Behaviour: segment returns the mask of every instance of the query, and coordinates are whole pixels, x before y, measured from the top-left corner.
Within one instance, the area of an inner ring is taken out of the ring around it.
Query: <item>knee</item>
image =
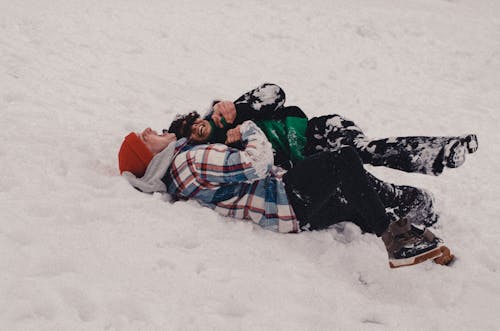
[[[360,158],[358,153],[354,147],[350,146],[344,146],[340,148],[339,152],[338,152],[342,159],[347,160],[345,161],[353,162],[360,161]]]
[[[337,163],[338,155],[334,152],[325,151],[314,154],[311,158],[315,159],[317,165],[320,166],[326,166],[331,167],[331,166],[336,164]]]
[[[361,161],[356,149],[350,146],[344,146],[339,149],[335,151],[325,151],[317,153],[313,156],[320,163],[324,162],[329,163],[337,163],[341,162],[342,163],[351,164],[356,163]]]
[[[338,122],[340,117],[340,115],[334,114],[330,115],[324,115],[316,117],[311,118],[309,121],[310,124],[315,126],[318,127],[325,127],[333,122]]]
[[[356,149],[350,146],[343,146],[338,152],[339,157],[340,161],[339,163],[344,166],[344,167],[350,171],[364,171],[363,164],[363,163]]]
[[[356,149],[350,146],[345,146],[334,152],[327,151],[316,153],[309,158],[314,159],[314,163],[317,168],[321,168],[325,167],[333,169],[346,170],[350,172],[355,171],[364,171],[363,164],[361,159]]]

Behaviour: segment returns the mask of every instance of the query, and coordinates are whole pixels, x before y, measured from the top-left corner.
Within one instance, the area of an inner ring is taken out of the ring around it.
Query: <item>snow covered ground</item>
[[[352,0],[215,1],[21,0],[0,0],[0,330],[487,330],[499,330],[500,282],[499,131],[500,113],[500,3],[496,0]],[[461,168],[433,177],[370,167],[375,174],[387,180],[425,187],[435,193],[442,223],[437,231],[454,251],[458,260],[449,268],[428,263],[390,271],[382,242],[373,235],[361,235],[356,227],[295,235],[269,233],[249,223],[222,218],[192,202],[169,203],[160,195],[144,195],[131,188],[117,173],[117,151],[125,133],[151,125],[155,129],[166,128],[177,111],[205,110],[213,98],[232,99],[263,82],[277,83],[287,91],[287,105],[299,105],[311,116],[338,112],[356,121],[370,136],[478,134],[480,148]]]

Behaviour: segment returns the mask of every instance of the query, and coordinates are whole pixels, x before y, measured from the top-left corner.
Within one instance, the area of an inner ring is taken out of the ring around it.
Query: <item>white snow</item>
[[[0,0],[0,330],[495,330],[499,329],[500,281],[499,133],[500,113],[500,2],[493,0],[436,0],[234,1]],[[478,134],[480,149],[460,168],[446,171],[441,177],[408,174],[384,168],[369,168],[379,177],[394,182],[420,186],[435,193],[441,216],[441,227],[437,230],[458,257],[453,267],[442,267],[431,263],[395,270],[389,269],[383,243],[373,235],[361,235],[356,227],[294,235],[272,234],[248,222],[225,219],[193,202],[167,203],[162,195],[139,194],[117,172],[117,152],[125,134],[145,128],[165,129],[177,112],[203,111],[213,98],[233,100],[265,81],[279,84],[287,92],[287,105],[298,105],[310,115],[340,113],[355,121],[369,136]]]

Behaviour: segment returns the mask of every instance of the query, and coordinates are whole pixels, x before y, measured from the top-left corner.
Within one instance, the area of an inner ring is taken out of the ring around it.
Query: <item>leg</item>
[[[304,150],[304,155],[311,155],[321,151],[335,151],[339,149],[343,146],[350,146],[359,151],[360,149],[355,144],[356,141],[362,141],[366,139],[364,134],[360,128],[355,125],[355,123],[340,116],[340,115],[335,114],[333,115],[327,115],[319,117],[315,117],[309,120],[306,133],[307,144]]]
[[[307,145],[305,149],[305,154],[310,155],[319,151],[337,150],[344,145],[355,147],[364,162],[376,166],[385,166],[403,171],[437,175],[441,174],[445,166],[452,168],[460,166],[465,160],[465,154],[477,151],[477,138],[474,134],[458,137],[427,137],[423,136],[386,138],[377,140],[369,140],[358,126],[353,122],[338,115],[328,115],[314,118],[309,121],[307,132]]]
[[[321,229],[341,221],[351,220],[365,228],[366,231],[371,232],[382,238],[386,247],[391,268],[416,264],[432,258],[439,264],[447,264],[454,258],[447,248],[442,245],[442,241],[427,230],[423,231],[413,228],[407,220],[400,220],[390,224],[383,205],[378,195],[370,185],[360,159],[353,147],[343,147],[337,152],[326,152],[318,153],[301,161],[285,175],[284,180],[289,200],[298,218],[301,222],[301,229],[305,225],[309,225],[309,229]]]
[[[336,153],[328,152],[316,154],[300,162],[285,175],[284,179],[290,202],[302,224],[309,224],[312,229],[320,229],[339,222],[349,220],[362,225],[370,231],[380,236],[387,228],[389,223],[384,207],[378,195],[369,183],[361,162],[355,150],[350,147],[343,147]]]
[[[376,140],[356,140],[355,143],[359,147],[360,155],[365,163],[371,164],[375,166],[384,166],[408,172],[438,175],[443,172],[444,167],[455,168],[461,165],[465,162],[465,156],[466,150],[463,144],[463,139],[469,139],[472,135],[461,137],[436,137],[420,136],[398,137],[388,138]]]
[[[411,224],[430,226],[438,221],[438,216],[434,210],[434,199],[431,193],[419,188],[403,185],[397,185],[385,182],[377,178],[370,173],[366,172],[367,177],[370,184],[378,194],[386,209],[386,212],[392,221],[396,221],[400,219],[407,219]]]

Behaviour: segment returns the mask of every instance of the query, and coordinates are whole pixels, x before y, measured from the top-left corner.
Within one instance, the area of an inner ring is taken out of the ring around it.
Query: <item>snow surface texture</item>
[[[500,322],[499,173],[500,73],[500,2],[493,0],[431,0],[259,1],[124,1],[0,0],[0,330],[498,330]],[[287,92],[287,105],[299,105],[311,116],[338,112],[354,120],[369,136],[478,134],[480,147],[459,169],[449,169],[439,178],[370,167],[379,178],[424,187],[435,193],[441,216],[439,233],[458,257],[451,268],[428,263],[390,271],[382,241],[372,235],[361,235],[356,227],[293,235],[274,234],[249,223],[222,218],[193,202],[167,203],[162,195],[140,194],[118,175],[116,154],[123,137],[131,130],[166,128],[177,112],[204,111],[213,99],[232,99],[266,81],[280,84]]]

